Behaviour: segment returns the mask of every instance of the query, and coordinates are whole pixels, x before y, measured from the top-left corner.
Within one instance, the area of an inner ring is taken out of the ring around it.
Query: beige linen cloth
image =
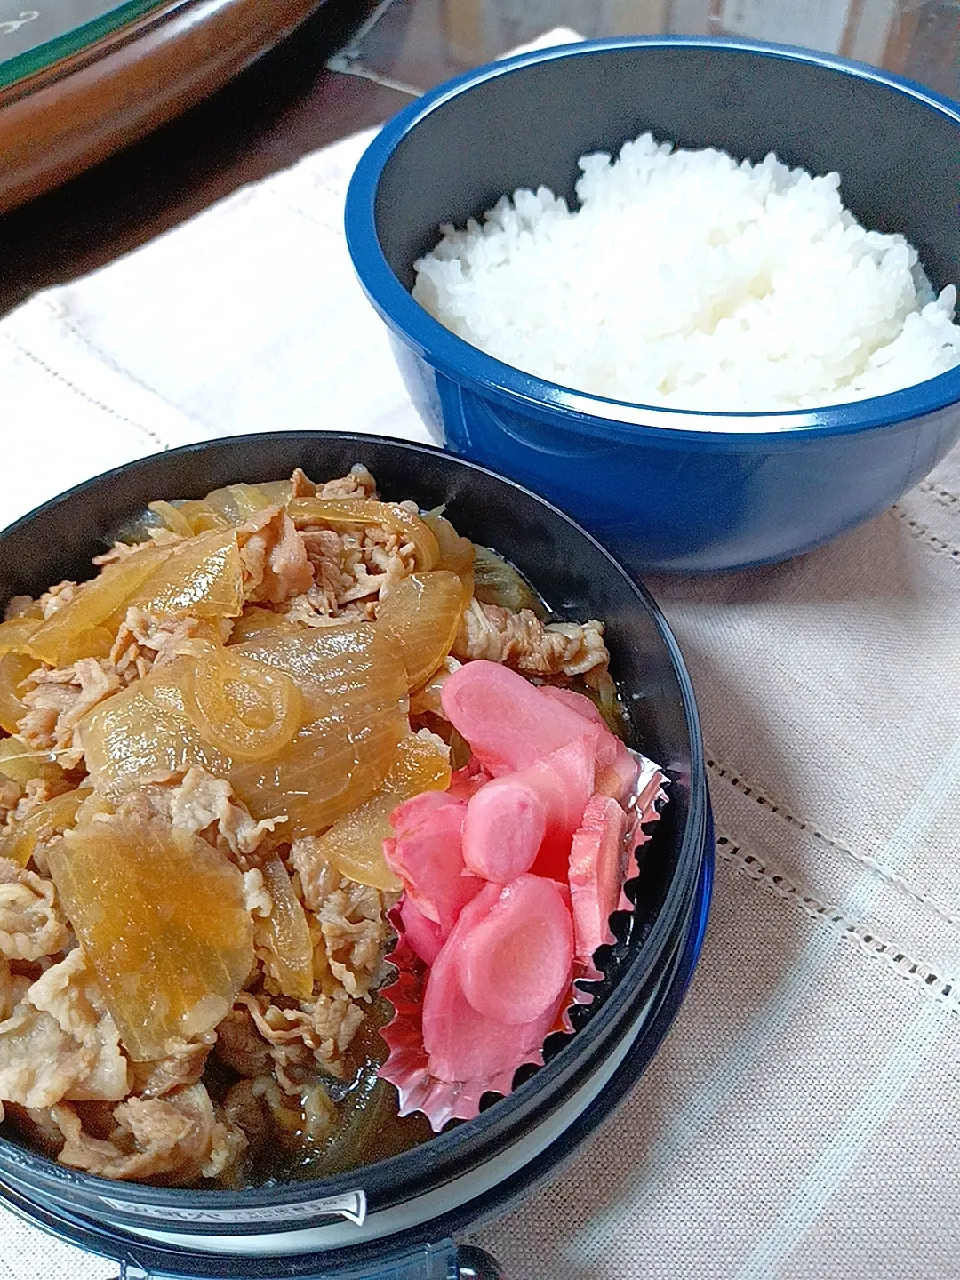
[[[548,1190],[479,1236],[516,1280],[955,1280],[960,1274],[960,665],[960,451],[895,508],[825,549],[786,564],[712,579],[650,579],[693,673],[703,721],[719,840],[716,891],[707,941],[690,995],[666,1043],[633,1095]],[[380,324],[354,282],[340,224],[346,182],[366,139],[358,137],[313,155],[293,169],[252,187],[94,276],[36,297],[0,324],[1,520],[4,524],[67,486],[129,459],[187,441],[280,428],[335,428],[427,438],[396,373]],[[107,1280],[117,1267],[49,1239],[0,1209],[0,1280]]]

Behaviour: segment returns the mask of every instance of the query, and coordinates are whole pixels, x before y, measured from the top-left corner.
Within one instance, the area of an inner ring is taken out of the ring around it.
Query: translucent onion
[[[234,530],[213,530],[183,541],[167,551],[164,561],[152,576],[141,584],[128,603],[156,615],[188,614],[200,618],[240,616],[243,606],[243,565]]]
[[[383,841],[393,833],[389,818],[394,809],[404,801],[429,790],[446,790],[451,778],[451,767],[446,753],[430,738],[412,734],[401,741],[394,761],[381,786],[372,797],[332,826],[320,839],[322,856],[344,876],[358,883],[384,891],[400,891],[403,885],[386,864],[383,854]]]
[[[268,953],[267,965],[282,994],[294,999],[307,1000],[312,994],[314,982],[314,949],[304,908],[295,894],[289,875],[281,859],[274,855],[263,862],[260,868],[273,903],[273,909],[270,916],[258,922],[258,943],[261,937],[266,940]]]
[[[254,964],[252,922],[245,903],[241,873],[225,856],[198,837],[186,837],[161,825],[130,819],[112,818],[79,826],[51,845],[47,852],[52,877],[70,923],[96,971],[106,1003],[117,1024],[124,1048],[135,1062],[163,1059],[174,1040],[196,1038],[214,1029],[231,1008]]]
[[[195,536],[201,533],[230,528],[230,522],[212,508],[203,500],[179,500],[169,503],[162,502],[150,503],[149,510],[159,516],[166,528],[183,536]]]
[[[97,577],[81,585],[72,600],[38,625],[27,641],[28,652],[54,667],[68,666],[82,656],[103,656],[103,646],[110,629],[103,624],[115,619],[114,632],[127,605],[146,581],[161,568],[171,553],[170,548],[149,544],[126,555],[120,560],[103,568]]]
[[[105,658],[109,656],[115,640],[116,630],[119,625],[119,618],[115,617],[110,625],[95,626],[78,632],[65,641],[60,651],[59,660],[61,666],[69,666],[83,658]]]
[[[240,524],[261,511],[273,506],[284,505],[292,495],[292,484],[289,480],[272,482],[263,485],[249,484],[234,484],[212,491],[204,500],[206,505],[232,525]]]
[[[303,707],[303,725],[294,740],[270,764],[234,766],[229,776],[237,793],[257,816],[288,814],[293,834],[312,834],[327,827],[368,798],[382,782],[395,756],[399,742],[409,731],[406,684],[400,651],[395,641],[368,622],[287,635],[279,632],[238,647],[249,657],[287,672],[299,686]]]
[[[111,800],[118,801],[130,790],[140,785],[163,780],[196,764],[216,776],[225,777],[230,763],[211,745],[203,743],[187,716],[183,704],[183,687],[190,679],[193,661],[185,655],[175,659],[97,706],[81,721],[80,731],[85,753],[85,763],[95,787]]]
[[[283,614],[266,608],[248,604],[233,626],[230,637],[229,644],[233,646],[258,638],[267,633],[277,630],[285,631],[289,634],[296,634],[299,625],[292,622]]]
[[[188,538],[194,536],[199,530],[194,528],[191,522],[179,506],[163,500],[148,503],[148,510],[158,516],[168,530],[182,537]]]
[[[209,646],[197,659],[195,666],[183,689],[185,710],[191,722],[202,738],[235,760],[261,760],[279,753],[293,738],[301,724],[301,701],[299,691],[291,678],[284,673],[219,647]]]
[[[297,527],[301,528],[311,524],[318,524],[335,529],[353,526],[378,526],[396,534],[414,547],[418,569],[433,570],[440,560],[440,548],[436,535],[423,519],[400,505],[368,499],[350,498],[325,499],[314,497],[295,499],[288,503],[287,510]]]
[[[26,711],[20,696],[21,685],[26,678],[41,665],[37,659],[15,651],[10,651],[0,656],[0,728],[11,734],[16,732],[18,723]]]
[[[0,623],[0,656],[9,653],[30,653],[29,644],[42,621],[34,617],[22,616]]]
[[[240,484],[228,486],[213,491],[203,500],[158,501],[149,504],[149,511],[159,518],[166,528],[184,537],[191,537],[203,532],[234,527],[261,511],[273,506],[284,506],[292,497],[292,484],[289,480],[269,482],[261,485]]]
[[[184,693],[197,659],[184,654],[92,710],[80,724],[86,764],[95,786],[113,799],[135,787],[185,771],[192,763],[228,780],[257,819],[287,817],[284,835],[312,834],[327,827],[373,793],[386,775],[402,737],[408,732],[406,680],[397,642],[368,622],[291,634],[279,631],[230,649],[289,675],[300,691],[302,724],[293,739],[267,761],[239,761],[201,736],[185,710]]]
[[[479,602],[500,606],[512,612],[529,609],[542,619],[547,615],[541,600],[519,572],[498,554],[485,547],[477,546],[474,567],[474,594]]]
[[[38,750],[18,737],[14,736],[0,741],[0,774],[22,786],[26,786],[27,782],[37,779],[59,786],[63,783],[64,774],[54,752]]]
[[[37,851],[39,845],[45,845],[75,824],[80,807],[92,793],[90,788],[85,787],[65,792],[54,797],[29,813],[25,818],[0,830],[0,856],[11,860],[25,867]]]
[[[292,500],[293,486],[291,480],[282,480],[265,482],[256,486],[264,496],[266,500],[266,505],[275,506],[285,506]]]
[[[434,533],[437,539],[440,552],[437,568],[446,569],[461,575],[472,571],[475,558],[475,548],[473,543],[459,534],[449,520],[442,516],[442,508],[426,513],[422,519]]]
[[[399,642],[408,679],[408,687],[412,690],[419,688],[438,670],[453,646],[467,600],[462,579],[452,571],[441,570],[427,573],[414,573],[393,586],[378,606],[377,625],[385,629]]]

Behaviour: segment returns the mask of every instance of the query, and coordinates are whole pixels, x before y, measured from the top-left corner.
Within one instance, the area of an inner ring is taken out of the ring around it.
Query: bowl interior
[[[90,559],[109,545],[113,531],[152,500],[196,497],[227,483],[285,478],[298,465],[314,478],[327,479],[343,473],[359,460],[371,469],[386,499],[414,498],[424,510],[442,505],[461,533],[504,554],[529,578],[556,612],[570,619],[600,618],[605,622],[615,676],[629,715],[629,741],[668,769],[671,776],[670,800],[650,842],[642,848],[642,871],[632,890],[638,906],[630,921],[624,918],[607,976],[589,1016],[585,1039],[556,1038],[551,1058],[572,1044],[584,1047],[604,1019],[596,1017],[625,973],[639,984],[655,960],[653,930],[659,933],[675,904],[678,913],[692,889],[700,857],[689,836],[691,807],[702,809],[704,797],[698,727],[689,682],[675,647],[653,603],[603,549],[554,508],[507,480],[430,448],[365,436],[312,432],[281,432],[207,443],[154,456],[113,471],[52,501],[0,534],[0,607],[15,593],[37,594],[64,577],[90,577]],[[427,1150],[454,1155],[467,1130],[490,1119],[489,1113],[433,1141]],[[417,1149],[386,1163],[406,1162],[414,1182],[430,1176]],[[531,1084],[542,1090],[556,1061]],[[502,1105],[509,1110],[519,1100],[516,1093]]]
[[[863,74],[804,59],[717,44],[642,42],[545,54],[541,60],[482,78],[434,105],[402,139],[384,166],[378,187],[375,212],[377,233],[388,264],[406,289],[413,286],[413,262],[436,243],[441,222],[462,224],[517,188],[546,185],[570,200],[578,174],[577,157],[593,151],[613,151],[646,130],[686,148],[718,147],[756,162],[773,150],[783,162],[819,173],[840,172],[844,202],[871,229],[905,234],[913,243],[937,289],[960,279],[960,221],[956,210],[960,185],[960,135],[956,121],[922,100]]]

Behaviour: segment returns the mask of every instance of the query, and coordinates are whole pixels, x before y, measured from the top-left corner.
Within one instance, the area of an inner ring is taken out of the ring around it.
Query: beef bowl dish
[[[676,645],[654,605],[597,543],[553,508],[513,484],[425,447],[328,433],[280,433],[193,446],[132,464],[58,498],[0,535],[0,1102],[0,1182],[10,1205],[70,1239],[162,1274],[213,1276],[227,1254],[234,1275],[270,1275],[265,1258],[283,1255],[290,1275],[385,1274],[387,1262],[439,1248],[436,1275],[458,1275],[449,1235],[529,1189],[616,1103],[654,1051],[680,1001],[700,945],[709,894],[712,834],[694,701]]]

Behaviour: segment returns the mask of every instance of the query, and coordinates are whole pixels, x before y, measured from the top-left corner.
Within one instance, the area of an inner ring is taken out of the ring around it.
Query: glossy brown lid
[[[321,6],[321,0],[162,0],[157,3],[91,4],[101,15],[74,31],[44,31],[43,7],[16,6],[10,18],[0,13],[0,40],[11,42],[0,53],[0,113],[0,211],[9,209],[68,179],[197,102],[201,98],[217,89]],[[52,37],[38,45],[30,30]]]

